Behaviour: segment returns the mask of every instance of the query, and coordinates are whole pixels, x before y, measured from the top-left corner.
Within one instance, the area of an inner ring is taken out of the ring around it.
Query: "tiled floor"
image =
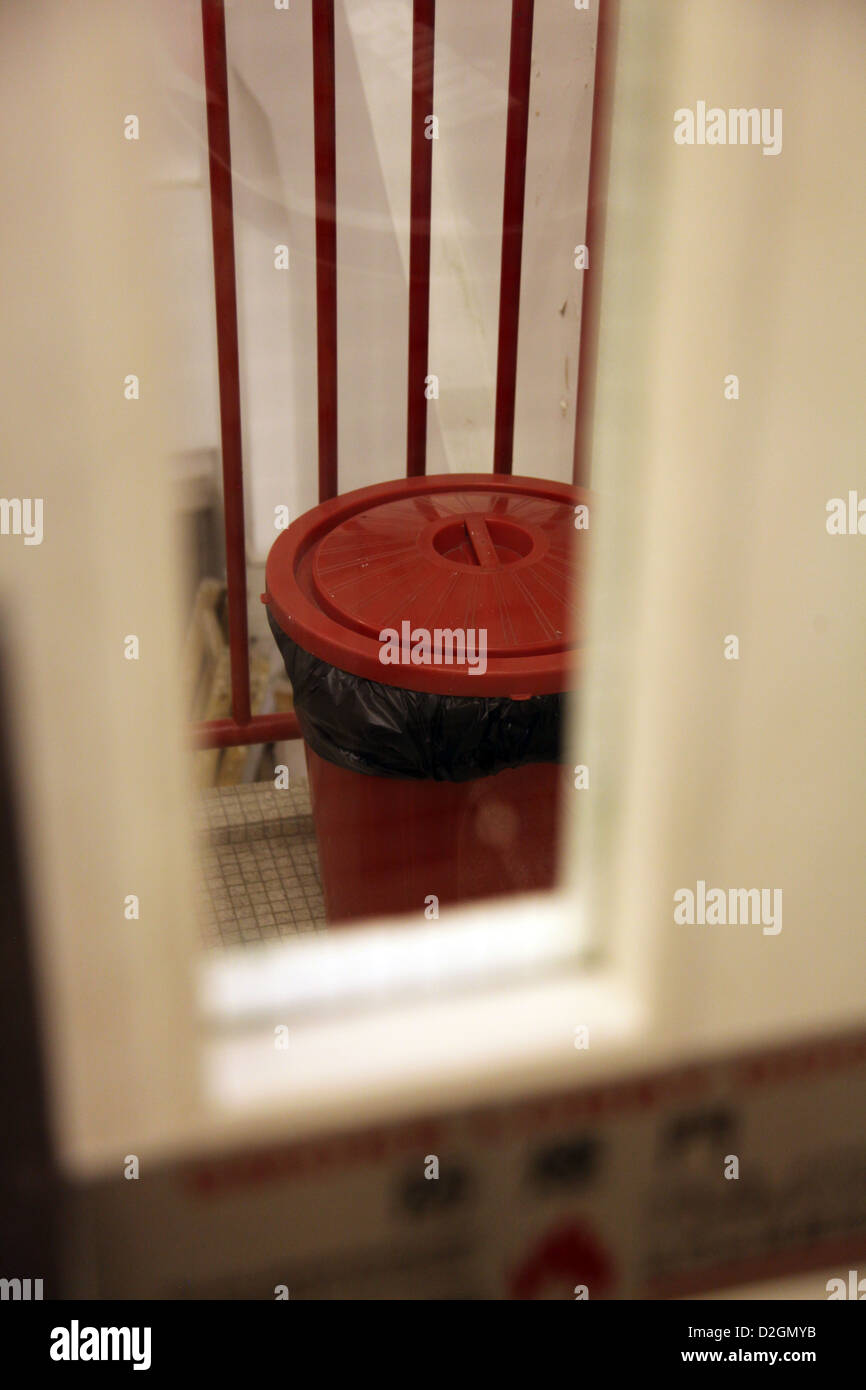
[[[325,929],[324,906],[307,784],[298,783],[284,790],[276,789],[270,781],[208,790],[202,793],[200,828],[205,842],[203,849],[204,880],[200,902],[201,927],[206,947],[220,947],[266,941]]]

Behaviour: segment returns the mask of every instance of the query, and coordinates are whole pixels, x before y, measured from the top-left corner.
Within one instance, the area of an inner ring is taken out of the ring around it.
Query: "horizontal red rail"
[[[302,737],[296,713],[255,716],[242,726],[232,719],[219,719],[195,724],[192,729],[194,744],[197,749],[222,748],[296,739]]]

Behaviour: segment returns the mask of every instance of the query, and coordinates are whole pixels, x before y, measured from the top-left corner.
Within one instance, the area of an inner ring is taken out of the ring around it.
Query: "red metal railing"
[[[434,67],[435,0],[415,0],[413,11],[410,208],[409,307],[407,389],[407,476],[421,476],[426,470],[427,400],[425,388],[428,352],[431,203],[433,141],[425,137],[425,118],[433,113]]]
[[[510,44],[509,97],[506,136],[497,363],[493,471],[511,474],[512,466],[524,210],[526,153],[527,149],[531,68],[531,52],[534,0],[513,0]]]
[[[578,359],[573,476],[574,485],[589,486],[591,447],[595,404],[602,273],[604,258],[604,229],[606,224],[614,93],[613,88],[619,20],[619,0],[601,0],[597,32],[585,242],[590,251],[589,263],[584,272]]]
[[[232,718],[201,722],[192,729],[196,747],[215,748],[295,738],[301,736],[296,714],[251,716],[248,640],[245,535],[236,285],[225,22],[223,0],[202,0],[203,45],[206,93],[218,359],[232,707]]]
[[[250,704],[245,537],[236,285],[224,0],[201,0],[209,153],[227,570],[232,717],[194,725],[195,746],[215,748],[295,738],[301,734],[295,714],[252,716]],[[338,493],[337,269],[334,0],[312,0],[314,106],[319,499],[324,501]],[[534,0],[512,0],[497,361],[493,472],[512,473],[526,162]],[[425,135],[425,119],[433,113],[435,0],[413,0],[413,19],[406,476],[420,476],[426,472],[427,399],[424,388],[428,365],[432,143]],[[590,266],[584,273],[574,454],[574,481],[587,479],[598,327],[603,220],[606,206],[611,114],[610,94],[617,15],[616,0],[600,0],[586,242],[591,247]]]
[[[317,350],[319,478],[319,500],[324,501],[336,495],[338,490],[337,454],[337,284],[336,211],[336,153],[334,0],[312,0],[316,257]]]

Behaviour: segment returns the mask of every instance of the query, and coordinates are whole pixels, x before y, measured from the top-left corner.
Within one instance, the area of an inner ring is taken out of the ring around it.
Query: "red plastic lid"
[[[403,688],[440,693],[521,697],[566,690],[575,680],[581,621],[576,602],[585,555],[586,531],[575,529],[575,505],[590,503],[588,493],[556,482],[493,474],[452,474],[403,479],[357,490],[323,503],[294,522],[275,542],[267,559],[265,601],[278,625],[304,650],[352,674]]]

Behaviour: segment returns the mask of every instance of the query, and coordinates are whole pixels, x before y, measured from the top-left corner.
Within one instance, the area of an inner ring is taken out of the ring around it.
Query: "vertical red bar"
[[[337,272],[336,247],[336,153],[334,0],[312,0],[316,248],[319,497],[321,502],[336,495],[338,486],[337,463]]]
[[[573,482],[579,486],[589,486],[590,452],[595,401],[605,223],[607,210],[615,64],[618,27],[618,0],[600,0],[597,35],[585,241],[590,259],[583,274],[573,469]]]
[[[224,0],[202,0],[203,47],[206,94],[217,339],[226,554],[233,719],[243,724],[250,720],[250,709],[244,507],[234,235]]]
[[[407,380],[407,476],[420,476],[426,472],[427,403],[425,391],[429,333],[429,298],[432,155],[433,141],[425,136],[426,117],[433,113],[435,0],[414,0],[413,13],[409,287],[408,365]]]
[[[512,0],[508,115],[507,119],[503,216],[494,447],[494,472],[511,473],[512,466],[523,228],[534,0]]]

